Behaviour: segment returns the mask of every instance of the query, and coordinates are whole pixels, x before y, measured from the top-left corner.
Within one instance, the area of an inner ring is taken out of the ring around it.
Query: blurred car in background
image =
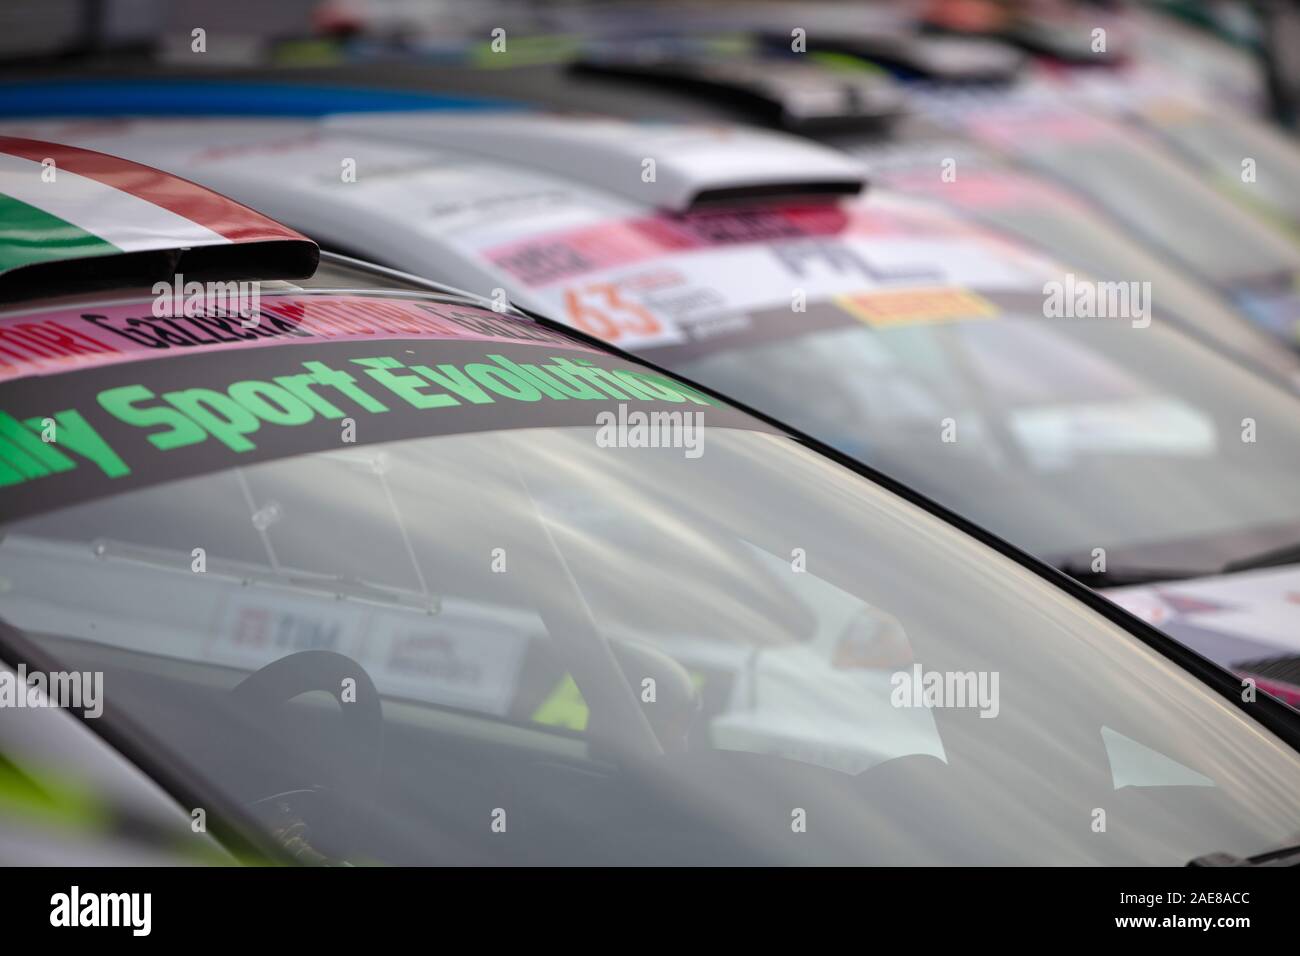
[[[1057,53],[1054,68],[1033,71],[1021,83],[987,83],[932,71],[922,89],[911,89],[906,102],[928,121],[848,131],[853,113],[844,108],[838,126],[823,122],[820,139],[868,158],[895,146],[936,145],[935,125],[949,132],[927,187],[940,202],[963,175],[959,165],[945,178],[940,162],[982,148],[1062,185],[1111,219],[1117,230],[1137,237],[1206,290],[1293,347],[1300,348],[1300,247],[1294,239],[1293,196],[1274,200],[1272,192],[1285,193],[1298,167],[1294,149],[1260,123],[1239,116],[1224,129],[1212,102],[1165,67],[1129,64],[1111,55],[1114,65],[1096,65],[1105,55],[1068,58],[1063,66]],[[619,112],[647,116],[661,113],[661,101],[685,91],[690,78],[701,68],[711,71],[714,108],[737,119],[737,89],[747,86],[746,75],[762,72],[768,62],[777,74],[798,56],[777,60],[723,59],[699,50],[684,52],[661,44],[631,43],[577,60],[580,81],[520,84],[519,97],[545,100],[546,105],[578,108],[591,93],[592,78],[608,77],[625,91],[640,83]],[[807,41],[810,58],[828,46],[850,68],[824,71],[823,86],[834,87],[873,63],[870,46],[855,53],[834,33],[825,41],[811,31]],[[1207,173],[1213,183],[1247,202],[1252,215],[1242,215],[1149,134],[1155,132]],[[1032,238],[1068,262],[1076,262],[1075,249],[1060,233],[1039,228]],[[1145,129],[1115,123],[1108,116],[1117,112],[1125,118],[1140,118]],[[1028,196],[1019,203],[1029,210],[1045,207]],[[1079,264],[1096,253],[1086,248],[1078,253]],[[1242,163],[1253,159],[1247,184]],[[1253,217],[1261,208],[1269,210],[1262,221]],[[1087,37],[1087,31],[1075,26],[1073,35]]]
[[[495,22],[491,10],[469,23],[406,12],[402,30],[363,22],[335,65],[253,70],[260,79],[362,84],[509,98],[543,107],[658,120],[724,120],[782,126],[873,160],[897,150],[934,165],[930,177],[908,175],[906,190],[971,210],[972,189],[957,187],[971,171],[983,183],[997,165],[1005,213],[997,223],[1067,263],[1120,282],[1139,271],[1158,288],[1167,311],[1224,331],[1241,349],[1247,323],[1300,349],[1300,257],[1290,184],[1297,167],[1294,149],[1261,121],[1236,114],[1245,95],[1222,79],[1229,70],[1202,65],[1207,57],[1177,52],[1201,49],[1185,36],[1154,43],[1151,15],[1036,10],[1002,29],[918,32],[923,5],[845,7],[841,4],[754,4],[718,11],[685,3],[657,20],[654,5],[596,6],[511,20],[564,39],[537,49],[527,33],[494,50],[482,38]],[[1104,50],[1090,46],[1095,22],[1109,24]],[[978,162],[978,169],[939,166],[960,157]],[[1009,23],[1006,7],[988,14]],[[1256,341],[1256,356],[1272,351]]]
[[[1205,185],[1193,172],[1128,126],[1065,103],[1055,95],[1028,91],[1023,98],[992,98],[938,95],[928,102],[927,113],[939,123],[952,126],[994,150],[1011,156],[1080,192],[1169,259],[1222,291],[1247,317],[1292,347],[1300,347],[1300,247],[1293,236],[1258,218]]]

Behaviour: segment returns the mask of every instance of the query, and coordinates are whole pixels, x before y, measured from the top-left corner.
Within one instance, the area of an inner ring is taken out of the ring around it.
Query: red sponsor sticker
[[[484,256],[498,267],[529,285],[537,286],[678,252],[782,239],[839,235],[852,225],[853,217],[847,209],[832,205],[811,205],[698,212],[681,215],[666,214],[611,221],[532,237],[485,250]]]
[[[577,228],[540,234],[483,250],[483,257],[528,286],[539,287],[678,253],[807,238],[847,238],[851,236],[917,236],[931,239],[971,233],[972,229],[951,217],[913,206],[903,211],[859,204],[811,204],[702,211],[678,215],[666,214],[603,222]]]
[[[557,344],[584,351],[588,348],[545,327],[479,307],[431,301],[352,295],[289,295],[264,296],[253,319],[204,310],[192,315],[155,317],[152,299],[104,307],[88,306],[0,316],[0,380],[62,372],[77,368],[187,353],[192,349],[237,349],[296,342],[309,338],[329,340],[366,339],[445,339]]]

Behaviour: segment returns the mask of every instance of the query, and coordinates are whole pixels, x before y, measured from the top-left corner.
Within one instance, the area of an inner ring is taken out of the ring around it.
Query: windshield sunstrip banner
[[[707,319],[681,324],[679,341],[646,345],[640,352],[656,364],[673,368],[682,363],[736,350],[743,350],[782,340],[865,327],[887,335],[894,329],[918,326],[1042,316],[1042,295],[956,287],[914,287],[895,289],[881,289],[807,301],[803,312],[793,313],[788,307],[745,311],[715,319]]]
[[[183,293],[173,298],[169,288],[164,310],[157,308],[159,299],[77,309],[62,308],[0,316],[0,380],[180,353],[190,350],[242,348],[325,339],[376,340],[413,337],[488,341],[553,343],[583,351],[588,347],[548,328],[483,309],[433,300],[309,293],[261,297],[258,310],[239,315],[233,289],[230,310],[217,308],[207,290],[193,309]]]
[[[0,508],[5,520],[139,487],[266,460],[367,444],[461,432],[552,426],[596,426],[601,411],[700,412],[706,424],[761,429],[756,421],[667,376],[603,353],[551,345],[480,341],[393,339],[373,342],[312,342],[243,352],[235,363],[228,354],[209,352],[0,383]]]

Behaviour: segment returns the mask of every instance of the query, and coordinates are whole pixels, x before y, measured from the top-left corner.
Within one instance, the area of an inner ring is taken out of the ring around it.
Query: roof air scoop
[[[0,136],[0,298],[9,299],[39,292],[60,292],[90,286],[150,283],[183,272],[197,277],[254,279],[303,278],[314,274],[319,256],[317,244],[298,233],[215,192],[150,167],[94,151],[31,139]]]
[[[570,179],[633,201],[678,213],[723,202],[857,195],[866,185],[865,167],[852,157],[808,141],[783,134],[725,125],[637,123],[588,117],[407,115],[353,114],[332,116],[327,122],[336,128],[408,142],[463,150]]]

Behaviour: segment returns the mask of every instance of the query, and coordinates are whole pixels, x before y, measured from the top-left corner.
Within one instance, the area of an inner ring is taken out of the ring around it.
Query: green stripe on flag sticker
[[[0,273],[32,264],[72,258],[107,255],[121,252],[119,248],[103,239],[49,213],[9,196],[0,195]]]

